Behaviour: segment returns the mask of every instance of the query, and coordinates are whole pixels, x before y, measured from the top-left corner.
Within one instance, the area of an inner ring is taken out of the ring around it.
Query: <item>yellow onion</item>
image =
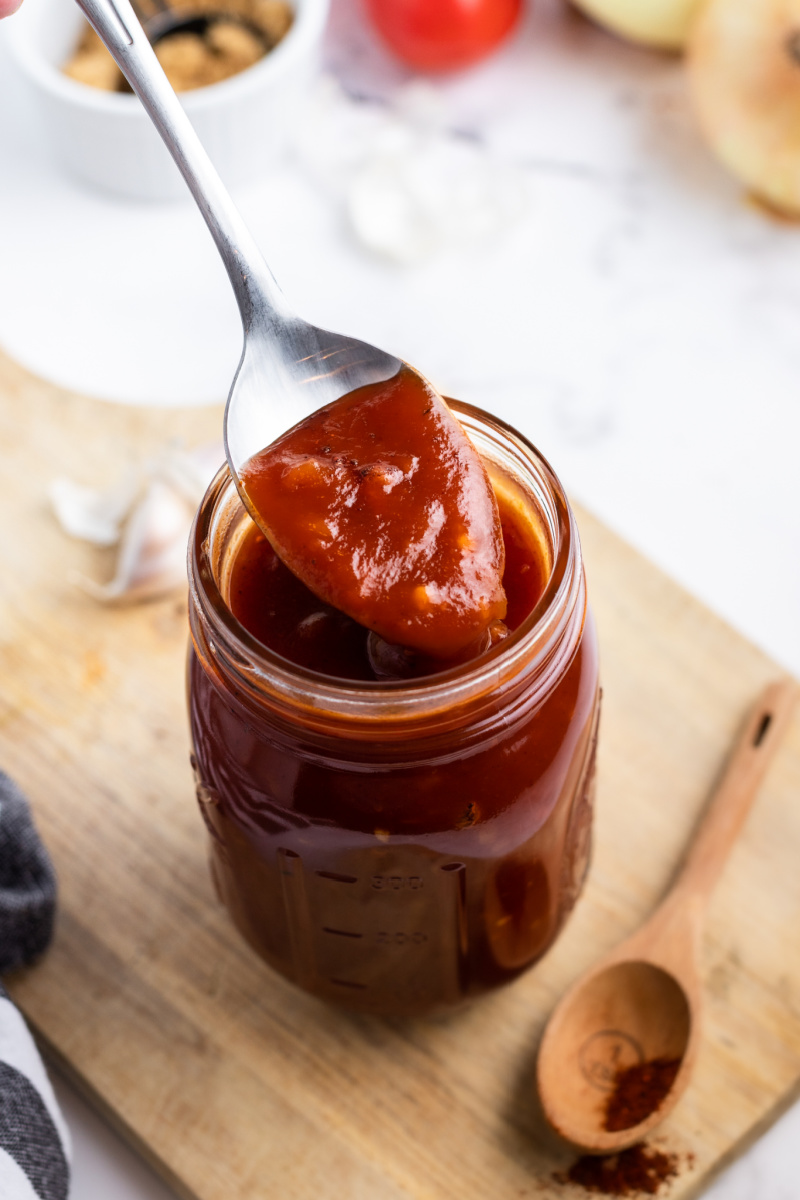
[[[800,215],[800,0],[710,0],[696,23],[690,43],[688,59],[692,97],[702,129],[717,156],[757,197],[786,214]]]
[[[575,4],[586,14],[610,30],[628,39],[653,47],[670,50],[680,50],[686,43],[693,23],[704,0],[574,0]]]

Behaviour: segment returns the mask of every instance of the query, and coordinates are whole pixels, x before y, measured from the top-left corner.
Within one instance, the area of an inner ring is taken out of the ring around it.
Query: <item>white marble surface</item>
[[[622,45],[569,14],[557,0],[538,0],[514,41],[488,64],[420,92],[375,43],[354,0],[334,0],[325,65],[348,95],[323,90],[295,155],[262,184],[236,195],[289,298],[306,317],[380,343],[419,365],[443,391],[493,408],[527,432],[550,458],[574,495],[791,671],[800,672],[800,229],[778,223],[751,206],[705,150],[693,122],[680,62]],[[198,216],[189,205],[139,206],[110,200],[63,179],[53,166],[10,71],[1,67],[0,87],[0,344],[51,379],[116,400],[183,404],[222,398],[238,356],[238,321],[223,273]],[[398,169],[397,147],[415,139],[407,120],[388,123],[398,102],[426,126],[419,137],[458,182],[458,212],[438,247],[417,236],[413,261],[393,262],[364,249],[349,224],[348,200],[381,196]],[[172,1194],[61,1081],[57,1087],[76,1139],[74,1200],[164,1200]],[[793,1109],[709,1190],[714,1200],[794,1200],[800,1109]]]

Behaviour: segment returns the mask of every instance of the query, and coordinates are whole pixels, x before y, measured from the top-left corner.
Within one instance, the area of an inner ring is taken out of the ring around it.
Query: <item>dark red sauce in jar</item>
[[[508,636],[479,656],[454,663],[417,652],[400,661],[375,654],[368,630],[318,599],[282,565],[244,511],[227,472],[220,473],[201,506],[193,537],[190,568],[193,647],[189,664],[189,695],[198,798],[210,835],[212,871],[217,890],[241,933],[270,965],[318,996],[369,1012],[413,1014],[449,1007],[515,978],[550,947],[580,892],[588,860],[598,700],[597,652],[575,524],[559,483],[544,460],[514,431],[475,409],[453,405],[486,464],[499,504],[504,541]]]
[[[377,657],[369,629],[320,599],[283,563],[258,527],[252,524],[246,534],[232,564],[226,599],[234,616],[260,641],[289,661],[329,676],[362,681],[393,677],[416,678],[446,670],[458,661],[432,657],[422,652],[392,647],[391,656]],[[500,509],[500,526],[506,550],[503,584],[508,600],[504,630],[515,630],[533,609],[544,591],[547,571],[546,557],[534,531],[520,526],[514,512]]]

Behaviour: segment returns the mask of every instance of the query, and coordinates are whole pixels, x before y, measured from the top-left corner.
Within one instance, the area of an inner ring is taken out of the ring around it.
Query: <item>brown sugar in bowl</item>
[[[156,54],[173,89],[178,93],[216,84],[250,68],[275,49],[291,29],[295,12],[288,0],[173,0],[168,16],[169,23],[199,17],[208,21],[206,29],[178,28],[173,34],[153,41]],[[86,23],[82,36],[63,67],[65,74],[76,81],[111,92],[129,92],[130,88],[122,73],[94,29]],[[153,40],[153,30],[148,22],[145,27],[149,37]]]
[[[92,87],[65,76],[63,68],[80,40],[84,19],[73,0],[37,0],[37,4],[23,5],[6,32],[10,63],[31,106],[37,110],[42,131],[53,155],[70,174],[104,190],[143,200],[168,200],[189,197],[184,182],[137,97]],[[262,178],[279,163],[292,135],[293,121],[318,67],[320,47],[328,15],[329,0],[290,0],[294,11],[291,27],[275,48],[252,66],[223,81],[181,94],[181,103],[226,185],[233,186]]]

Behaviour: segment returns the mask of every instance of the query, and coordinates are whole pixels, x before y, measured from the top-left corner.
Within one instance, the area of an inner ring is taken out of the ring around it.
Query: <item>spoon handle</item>
[[[272,326],[281,326],[292,315],[272,274],[170,85],[135,13],[129,0],[76,0],[144,106],[189,186],[220,252],[235,293],[246,333],[257,318]]]
[[[672,893],[690,894],[701,903],[708,899],[740,832],[759,787],[787,729],[799,692],[797,684],[789,678],[768,684],[743,726],[694,839]]]

